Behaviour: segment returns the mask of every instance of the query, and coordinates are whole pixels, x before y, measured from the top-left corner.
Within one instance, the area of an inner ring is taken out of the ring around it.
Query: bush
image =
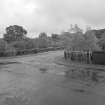
[[[12,43],[11,42],[11,46],[16,49],[21,50],[25,49],[25,41],[16,41]]]
[[[99,52],[100,49],[97,43],[98,41],[98,40],[94,34],[95,33],[88,32],[84,35],[85,34],[78,34],[73,36],[72,39],[73,40],[70,40],[69,44],[69,48],[71,48],[73,50],[78,50],[81,51],[79,50],[85,51],[89,51],[89,50],[93,51],[97,51],[98,50]]]
[[[7,42],[2,39],[0,41],[0,54],[1,58],[3,56],[12,56],[16,54],[16,52],[15,48],[14,48],[7,43]]]
[[[5,50],[5,56],[15,56],[16,54],[16,49],[9,45],[8,45],[6,49]]]

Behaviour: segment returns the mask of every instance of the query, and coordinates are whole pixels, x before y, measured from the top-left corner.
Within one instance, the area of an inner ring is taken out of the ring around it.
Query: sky
[[[84,29],[85,28],[88,26],[103,28],[105,28],[105,0],[0,0],[0,35],[2,36],[3,33],[5,33],[5,28],[10,25],[20,25],[24,27],[28,32],[28,36],[30,37],[34,37],[38,35],[37,34],[41,32],[52,33],[57,33],[68,30],[70,26],[70,24],[77,24],[82,28]]]

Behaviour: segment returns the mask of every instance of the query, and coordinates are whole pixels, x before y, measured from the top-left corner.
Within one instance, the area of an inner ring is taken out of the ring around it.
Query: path
[[[60,64],[56,61],[63,57],[63,51],[52,51],[50,52],[33,55],[7,59],[1,59],[0,62],[4,62],[5,63],[0,65],[0,105],[104,105],[105,103],[105,73],[97,71],[95,72],[89,69],[85,70],[81,68],[76,68],[72,66],[58,65]]]

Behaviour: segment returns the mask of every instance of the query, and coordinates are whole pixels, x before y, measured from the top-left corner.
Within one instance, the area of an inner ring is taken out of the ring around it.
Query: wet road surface
[[[36,55],[21,57],[9,59],[1,59],[0,62],[0,105],[105,105],[105,73],[104,69],[102,70],[95,69],[90,67],[91,68],[84,68],[77,66],[72,66],[60,65],[58,62],[62,59],[58,59],[63,57],[63,51],[53,51],[55,52],[50,52]]]

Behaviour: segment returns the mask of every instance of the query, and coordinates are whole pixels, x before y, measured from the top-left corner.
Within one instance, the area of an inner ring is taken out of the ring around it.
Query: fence
[[[88,51],[73,51],[67,50],[69,51],[65,50],[64,53],[64,58],[67,59],[72,60],[70,61],[75,61],[88,64],[94,64],[105,65],[105,51],[92,51],[94,52]]]
[[[90,51],[64,51],[64,58],[67,59],[71,60],[72,61],[77,61],[83,63],[91,64],[92,62],[92,52]]]
[[[6,51],[0,51],[0,57],[14,56],[23,55],[30,54],[34,54],[42,52],[52,51],[61,50],[65,48],[63,47],[50,47],[46,48],[42,48],[28,49],[20,50],[12,51],[6,52],[8,51],[4,52]]]

